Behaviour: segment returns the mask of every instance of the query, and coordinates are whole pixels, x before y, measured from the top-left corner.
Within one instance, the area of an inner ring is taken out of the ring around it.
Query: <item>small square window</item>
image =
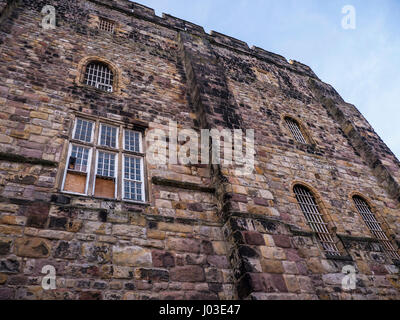
[[[115,27],[115,23],[109,20],[102,18],[100,18],[99,29],[105,31],[112,33],[114,33]]]
[[[117,144],[118,128],[110,126],[103,124],[101,124],[99,143],[102,146],[104,146],[112,148],[117,148]]]
[[[141,133],[139,132],[134,131],[130,130],[125,130],[124,135],[124,149],[128,151],[140,153],[141,151]]]
[[[80,141],[89,143],[92,142],[93,128],[93,122],[88,121],[80,119],[77,119],[73,138]]]

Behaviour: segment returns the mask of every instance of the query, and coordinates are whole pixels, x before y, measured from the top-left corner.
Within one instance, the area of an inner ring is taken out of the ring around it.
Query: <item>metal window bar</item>
[[[115,127],[110,126],[102,124],[101,123],[100,143],[101,146],[104,146],[112,148],[116,148],[117,144],[117,128]]]
[[[144,200],[142,189],[143,185],[142,176],[142,159],[137,157],[124,156],[124,198],[128,200],[139,201],[143,201]]]
[[[92,122],[80,119],[77,119],[74,137],[74,139],[90,143],[92,140],[92,134],[93,124]]]
[[[113,178],[115,177],[115,154],[108,153],[104,152],[99,152],[98,154],[97,175],[99,176]]]
[[[73,144],[70,158],[69,163],[71,163],[71,159],[74,159],[74,166],[72,170],[85,173],[87,172],[88,164],[89,150],[90,149],[79,146],[74,145]]]
[[[339,250],[330,232],[329,232],[327,223],[324,220],[323,216],[320,212],[318,205],[314,197],[311,192],[307,189],[303,187],[299,186],[295,186],[294,191],[298,202],[305,216],[307,221],[314,232],[316,232],[317,236],[323,247],[325,251],[331,255],[337,256],[341,255]]]
[[[358,210],[361,216],[368,227],[373,234],[380,242],[391,259],[400,260],[400,256],[398,251],[389,239],[383,230],[381,225],[372,211],[370,207],[362,198],[358,197],[354,197],[353,199]]]
[[[129,130],[125,130],[125,150],[133,152],[136,152],[141,153],[140,146],[141,133],[139,132]]]
[[[288,118],[285,119],[285,120],[292,134],[296,141],[302,143],[306,144],[307,143],[306,140],[301,131],[298,123],[292,119]]]
[[[99,29],[105,31],[112,33],[114,33],[115,27],[115,23],[106,19],[102,18],[100,18]]]
[[[104,91],[111,92],[113,91],[113,83],[114,77],[113,73],[106,64],[97,62],[91,62],[86,68],[85,79],[85,83],[90,86],[92,86]]]

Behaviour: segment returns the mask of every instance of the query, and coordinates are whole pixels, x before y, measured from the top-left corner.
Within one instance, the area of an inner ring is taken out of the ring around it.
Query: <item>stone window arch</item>
[[[284,121],[292,136],[295,140],[296,141],[303,144],[309,144],[310,140],[307,133],[305,131],[303,127],[298,120],[294,118],[289,116],[284,116]]]
[[[79,68],[79,75],[77,81],[79,85],[83,85],[93,87],[99,90],[110,93],[119,91],[119,85],[120,73],[118,69],[113,63],[100,57],[88,57],[80,61],[78,68]]]
[[[293,188],[294,193],[298,204],[306,219],[311,229],[316,233],[317,237],[323,248],[326,253],[332,256],[341,256],[341,254],[334,236],[329,229],[328,222],[327,222],[320,205],[317,200],[314,193],[311,189],[301,184],[296,184]]]
[[[378,239],[388,256],[393,260],[400,261],[400,255],[398,249],[390,240],[382,225],[374,213],[371,207],[366,199],[359,195],[353,195],[352,199],[356,208],[358,212],[369,229],[376,239]]]

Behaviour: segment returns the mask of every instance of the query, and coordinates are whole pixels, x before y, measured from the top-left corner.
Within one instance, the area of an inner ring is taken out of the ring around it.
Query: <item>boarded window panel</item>
[[[68,171],[66,177],[64,187],[64,191],[76,193],[81,194],[85,194],[86,184],[86,178],[87,178],[86,174],[82,174],[82,173]]]
[[[111,198],[109,199],[115,198],[115,180],[113,179],[109,179],[100,177],[96,177],[95,190],[95,195],[96,197],[107,198]]]

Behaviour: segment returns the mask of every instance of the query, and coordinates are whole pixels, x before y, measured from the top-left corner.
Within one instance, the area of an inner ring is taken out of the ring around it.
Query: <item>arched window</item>
[[[98,61],[94,61],[89,63],[86,67],[85,76],[84,81],[86,85],[92,86],[104,91],[108,92],[112,92],[113,90],[114,75],[112,71],[107,64]]]
[[[359,196],[354,196],[353,200],[358,211],[361,216],[373,235],[378,239],[384,248],[387,253],[392,259],[396,260],[400,260],[400,256],[396,248],[391,242],[383,230],[381,225],[377,219],[375,215],[368,204],[364,199]]]
[[[296,141],[302,143],[307,144],[307,141],[302,132],[300,128],[300,127],[299,123],[295,120],[289,117],[286,117],[285,120],[286,123],[293,136]]]
[[[297,200],[305,217],[311,228],[316,233],[318,238],[321,243],[323,248],[328,254],[336,256],[341,256],[340,252],[328,228],[328,224],[325,222],[323,214],[321,213],[318,205],[314,196],[309,189],[301,185],[297,185],[294,187],[294,191]]]

